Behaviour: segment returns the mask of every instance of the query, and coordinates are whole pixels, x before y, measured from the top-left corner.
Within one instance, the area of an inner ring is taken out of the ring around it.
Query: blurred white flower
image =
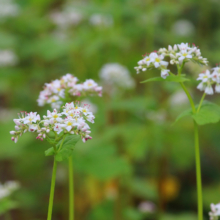
[[[194,34],[195,30],[195,28],[193,24],[189,21],[185,19],[181,19],[181,20],[176,21],[173,25],[171,29],[174,34],[181,36],[189,36],[193,34]]]
[[[216,204],[216,205],[212,203],[210,206],[211,208],[211,212],[209,212],[210,220],[218,220],[218,216],[220,216],[220,203]]]
[[[16,181],[8,181],[3,184],[0,183],[0,200],[11,195],[11,193],[12,193],[19,188],[19,183]]]
[[[166,119],[166,113],[164,109],[157,111],[148,111],[146,114],[146,118],[155,122],[159,124],[163,123]]]
[[[105,85],[113,87],[117,87],[121,88],[128,89],[134,88],[135,84],[134,80],[130,75],[129,70],[125,67],[117,63],[108,63],[110,64],[105,64],[101,69],[99,74],[102,81]]]
[[[12,66],[16,64],[18,60],[18,59],[14,52],[10,50],[0,50],[0,67],[3,66]]]
[[[156,207],[154,203],[149,201],[143,201],[145,202],[141,202],[138,206],[139,211],[143,213],[151,213],[155,212]]]
[[[1,18],[10,17],[17,16],[19,12],[19,6],[16,4],[11,0],[0,0],[0,20]]]
[[[170,106],[172,107],[182,105],[184,105],[188,103],[188,99],[184,91],[180,90],[176,92],[172,95],[171,96],[169,100]]]
[[[52,12],[50,15],[50,19],[51,17],[52,22],[61,28],[65,28],[70,26],[73,25],[78,25],[81,21],[83,18],[83,16],[81,12],[73,8],[69,8],[68,10],[64,11],[60,11]]]
[[[103,26],[108,27],[113,25],[114,23],[114,21],[112,15],[106,14],[108,15],[98,14],[93,14],[89,19],[90,24],[94,26]]]

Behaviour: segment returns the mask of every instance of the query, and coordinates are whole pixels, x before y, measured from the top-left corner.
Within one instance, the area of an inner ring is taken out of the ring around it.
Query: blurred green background
[[[130,90],[121,90],[114,94],[103,93],[103,97],[87,97],[97,108],[95,124],[91,125],[93,139],[85,143],[78,143],[75,150],[74,159],[75,185],[75,220],[196,220],[197,207],[193,136],[193,123],[189,117],[172,126],[175,119],[183,109],[187,109],[189,105],[179,85],[171,82],[142,84],[139,82],[151,77],[160,75],[159,71],[150,71],[137,75],[134,69],[143,54],[178,43],[185,42],[195,43],[201,50],[202,56],[208,58],[211,67],[220,62],[220,1],[216,0],[150,0],[87,0],[82,1],[48,0],[22,0],[16,1],[0,0],[0,146],[0,182],[11,180],[19,180],[21,188],[13,195],[19,206],[9,212],[13,220],[39,220],[46,219],[52,168],[52,158],[46,158],[43,153],[48,147],[47,143],[36,140],[34,134],[24,134],[15,145],[11,140],[9,131],[14,129],[13,119],[17,117],[17,111],[36,111],[43,115],[49,107],[38,107],[36,100],[45,83],[58,78],[67,73],[72,73],[82,82],[90,78],[101,84],[98,73],[105,63],[118,63],[127,67],[136,83],[136,87]],[[220,152],[219,123],[200,127],[201,154],[205,219],[208,219],[209,205],[220,201]],[[57,181],[53,215],[54,220],[68,220],[68,185],[67,164],[63,162],[58,165]],[[202,94],[196,89],[197,83],[195,79],[203,68],[195,64],[187,64],[183,71],[194,80],[186,84],[197,103]],[[206,98],[220,105],[220,95],[214,95]],[[3,214],[1,219],[6,219]]]

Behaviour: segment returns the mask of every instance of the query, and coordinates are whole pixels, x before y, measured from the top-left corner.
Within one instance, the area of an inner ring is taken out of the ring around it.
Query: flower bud
[[[10,134],[13,135],[17,132],[14,131],[10,131]]]

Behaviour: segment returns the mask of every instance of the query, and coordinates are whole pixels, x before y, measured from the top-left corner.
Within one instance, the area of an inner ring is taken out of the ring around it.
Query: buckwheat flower
[[[63,131],[64,127],[64,125],[59,123],[55,123],[54,126],[53,130],[57,132],[57,134],[59,134]]]
[[[129,89],[134,88],[135,84],[135,83],[133,79],[130,75],[130,73],[128,69],[124,66],[120,64],[116,63],[106,63],[101,69],[99,73],[99,75],[106,91],[112,93],[112,90],[115,89],[115,90],[122,89]]]
[[[175,35],[184,36],[188,36],[192,35],[195,31],[195,27],[194,26],[190,21],[185,19],[181,19],[181,20],[176,21],[173,25],[171,29],[173,33],[177,34]]]
[[[164,56],[163,54],[159,54],[159,51],[158,53],[154,52],[153,52],[148,55],[150,56],[145,56],[143,59],[138,62],[139,66],[135,68],[138,74],[141,71],[139,70],[146,71],[148,69],[152,68],[156,68],[163,69],[167,67],[168,66],[168,62],[166,61],[164,61]]]
[[[212,80],[212,78],[211,74],[209,70],[205,70],[207,71],[204,73],[200,73],[198,78],[196,79],[198,80],[202,80],[203,83],[208,82],[210,80]]]
[[[15,65],[17,63],[18,59],[14,52],[10,50],[0,50],[0,67],[11,66]],[[1,5],[0,7],[1,9]]]
[[[192,57],[191,52],[192,54],[192,51],[182,50],[180,52],[176,54],[178,56],[178,60],[180,61],[184,61],[183,60],[188,58],[189,59],[193,58]]]
[[[165,66],[165,68],[168,64],[168,62],[164,61],[163,62],[164,56],[162,55],[158,55],[157,53],[153,52],[149,55],[149,56],[151,60],[151,62],[155,67],[156,68],[160,67],[161,66]]]
[[[220,216],[220,203],[216,204],[216,205],[212,203],[210,206],[211,208],[211,212],[209,212],[210,220],[218,220],[218,216]]]
[[[8,17],[13,17],[18,15],[19,11],[19,6],[16,4],[11,0],[1,0],[0,3],[0,19],[2,19]]]
[[[77,85],[78,79],[74,76],[69,73],[60,78],[60,79],[55,80],[50,83],[46,83],[43,91],[41,91],[39,97],[37,101],[39,106],[42,106],[46,104],[50,104],[53,108],[60,109],[61,106],[64,105],[65,100],[70,100],[71,96],[92,95],[97,95],[101,96],[102,94],[102,87],[98,86],[98,84],[93,80],[87,80],[83,83]]]
[[[50,112],[48,109],[47,113],[47,117],[50,121],[52,123],[60,122],[64,119],[61,118],[62,114],[57,112],[57,111],[55,108],[53,112]]]
[[[215,83],[213,80],[213,78],[209,70],[205,70],[207,71],[204,73],[200,73],[198,78],[197,79],[197,80],[201,80],[200,84],[196,87],[201,91],[205,91],[206,94],[212,95],[214,92],[212,86],[213,83]]]
[[[161,73],[161,77],[165,79],[168,75],[169,77],[169,74],[170,70],[168,69],[162,69]]]

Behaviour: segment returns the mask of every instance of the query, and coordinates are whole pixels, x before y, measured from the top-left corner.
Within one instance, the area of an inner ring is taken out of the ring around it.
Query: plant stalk
[[[198,206],[198,220],[203,220],[203,210],[202,191],[202,186],[201,171],[200,152],[199,145],[199,141],[198,126],[194,119],[194,128],[195,146],[195,154],[196,172],[197,190],[197,194],[198,202],[197,200]],[[192,111],[194,114],[200,110],[202,103],[205,97],[205,92],[202,97],[198,108],[196,112],[196,109],[194,103],[190,94],[183,83],[180,83],[188,98],[192,109]]]
[[[201,170],[200,153],[199,145],[199,141],[198,126],[196,122],[194,120],[194,126],[195,144],[195,154],[196,170],[197,188],[198,207],[198,220],[203,220],[203,208],[202,191],[202,187]]]
[[[57,163],[56,161],[54,156],[53,172],[52,173],[51,187],[50,192],[49,202],[48,211],[47,220],[51,220],[52,218],[52,216],[53,203],[54,195],[55,185],[56,177]]]
[[[72,156],[70,156],[69,159],[69,220],[74,220],[74,184],[73,167]]]

